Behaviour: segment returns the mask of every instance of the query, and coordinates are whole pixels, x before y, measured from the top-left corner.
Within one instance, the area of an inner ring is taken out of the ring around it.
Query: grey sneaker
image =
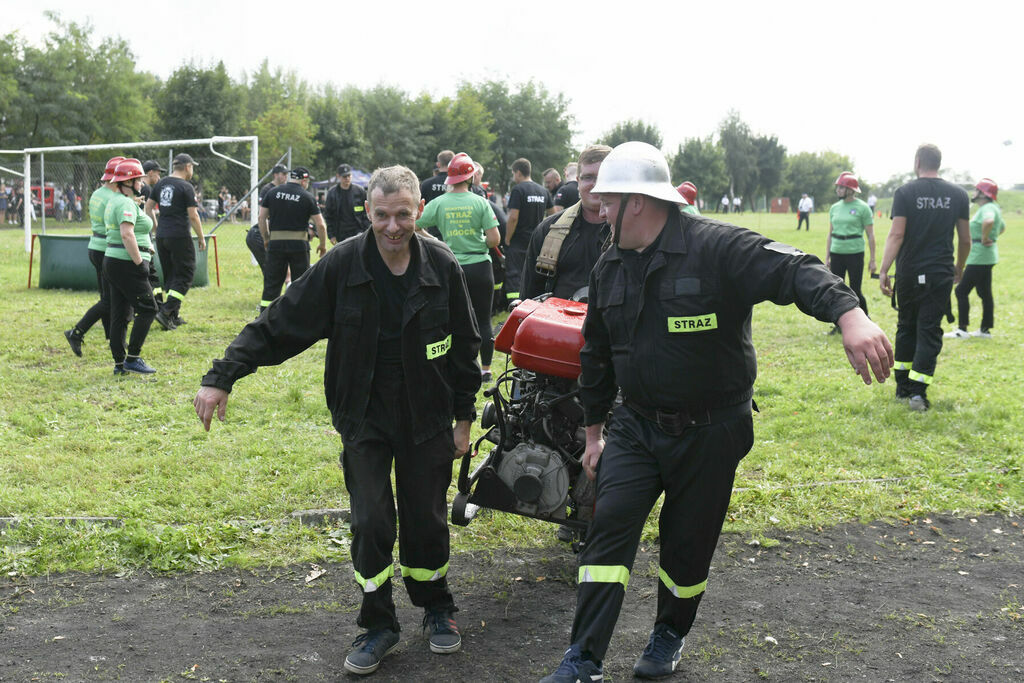
[[[930,403],[926,397],[920,394],[915,394],[910,397],[908,403],[910,410],[917,412],[924,412],[930,409]]]
[[[943,338],[952,339],[969,339],[972,335],[965,330],[958,328],[943,335]]]
[[[971,333],[967,336],[978,338],[982,338],[989,339],[993,336],[989,330],[983,328]]]
[[[579,646],[574,644],[566,652],[561,663],[555,672],[541,679],[539,683],[594,683],[603,681],[603,671],[601,666],[592,661],[583,658]]]
[[[646,679],[659,679],[671,675],[675,670],[680,660],[684,642],[684,638],[666,624],[657,624],[650,636],[648,645],[636,662],[633,670],[636,677]]]
[[[433,653],[444,654],[456,653],[461,647],[461,636],[459,632],[453,615],[454,609],[450,607],[435,609],[427,609],[424,614],[423,625],[424,634],[428,637],[430,649]]]
[[[344,664],[345,669],[357,675],[369,675],[378,669],[383,658],[392,652],[398,645],[400,637],[398,633],[389,629],[375,629],[364,632],[353,641],[355,648],[346,658]]]

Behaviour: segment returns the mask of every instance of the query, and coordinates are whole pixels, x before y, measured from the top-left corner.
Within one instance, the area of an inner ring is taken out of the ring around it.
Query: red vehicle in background
[[[31,187],[33,203],[37,207],[41,207],[47,217],[55,217],[55,193],[56,189],[52,186],[42,187],[35,185]]]

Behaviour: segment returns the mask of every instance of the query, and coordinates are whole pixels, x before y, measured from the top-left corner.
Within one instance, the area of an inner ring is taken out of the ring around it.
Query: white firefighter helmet
[[[596,183],[590,193],[642,194],[679,205],[688,205],[686,201],[671,183],[668,165],[662,152],[648,143],[632,141],[617,145],[602,162]]]

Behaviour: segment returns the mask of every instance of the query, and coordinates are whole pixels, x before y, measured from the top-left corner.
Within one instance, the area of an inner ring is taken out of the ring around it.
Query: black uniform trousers
[[[263,266],[264,286],[260,305],[261,309],[265,308],[280,295],[290,267],[291,277],[293,281],[298,278],[307,271],[311,263],[308,242],[301,242],[301,249],[288,251],[273,249],[266,250],[266,260]]]
[[[477,322],[481,337],[480,356],[481,365],[490,367],[493,357],[494,342],[491,320],[494,284],[491,260],[462,266],[472,306]]]
[[[356,578],[364,594],[356,623],[362,628],[400,630],[392,597],[393,549],[396,538],[396,501],[401,572],[411,603],[426,608],[455,607],[446,579],[449,559],[449,538],[446,497],[452,476],[454,445],[452,428],[448,428],[418,444],[413,441],[410,402],[401,364],[388,365],[377,363],[364,426],[358,437],[344,443],[343,460],[345,483],[350,497],[352,542],[351,552]],[[396,489],[392,490],[391,475],[393,461]]]
[[[942,347],[942,319],[950,310],[950,297],[952,286],[953,276],[942,274],[929,274],[900,277],[896,276],[896,299],[898,307],[897,329],[894,346],[895,363],[894,374],[897,385],[897,395],[906,397],[918,394],[924,396],[933,379],[938,357]]]
[[[584,654],[595,661],[603,661],[616,623],[645,521],[662,492],[666,495],[659,519],[660,565],[656,623],[666,623],[683,636],[689,632],[706,586],[710,564],[730,500],[736,467],[753,445],[753,424],[749,414],[702,426],[689,427],[675,437],[624,405],[615,409],[606,445],[598,466],[595,509],[586,544],[579,557],[579,582],[571,642],[579,645]]]
[[[955,289],[955,293],[958,305],[958,324],[959,328],[966,331],[969,325],[969,296],[972,290],[976,289],[982,303],[982,318],[980,328],[987,331],[994,327],[994,300],[992,292],[992,279],[993,265],[966,265],[960,282]]]
[[[156,238],[157,251],[163,273],[163,287],[165,295],[165,302],[161,310],[172,318],[177,317],[180,310],[181,304],[192,283],[196,265],[196,252],[191,236],[185,237],[172,237]]]
[[[253,225],[246,235],[245,242],[253,257],[262,271],[266,260],[266,252],[262,237],[258,225]]]
[[[503,249],[505,260],[505,273],[503,287],[506,301],[506,305],[515,299],[519,298],[523,275],[522,276],[529,239],[525,243],[514,240],[512,244]]]
[[[868,308],[862,289],[864,266],[864,252],[842,254],[830,252],[829,259],[831,272],[842,280],[849,276],[849,287],[857,296],[860,308],[867,314]]]
[[[139,266],[128,260],[105,257],[103,267],[104,276],[109,284],[110,298],[110,326],[109,343],[113,359],[117,363],[123,363],[126,356],[138,357],[157,311],[157,307],[149,278],[150,262],[144,261]],[[125,342],[128,323],[132,316],[133,308],[135,316],[130,337],[126,348]]]
[[[103,274],[104,251],[88,249],[88,257],[96,272],[100,298],[98,302],[88,309],[75,327],[84,335],[97,321],[102,321],[105,337],[109,339],[110,333],[109,327],[110,323],[110,293],[109,286]]]
[[[797,232],[801,229],[802,224],[806,223],[806,230],[809,231],[809,212],[799,211],[798,214],[798,223]]]

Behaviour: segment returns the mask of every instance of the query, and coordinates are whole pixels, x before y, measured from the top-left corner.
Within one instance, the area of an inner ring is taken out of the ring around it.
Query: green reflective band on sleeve
[[[440,341],[429,344],[426,347],[426,357],[429,361],[445,355],[446,355],[451,347],[452,341],[452,336],[450,333],[445,339]]]
[[[519,292],[507,292],[506,297],[508,299],[514,299],[519,298]]]
[[[911,370],[908,376],[909,379],[915,381],[928,385],[932,383],[934,377],[927,375]]]
[[[578,583],[621,583],[625,591],[629,581],[629,570],[624,566],[583,565],[579,567],[578,578]]]
[[[352,208],[354,212],[364,212],[365,210],[364,206],[356,206]]]
[[[496,291],[500,290],[503,286],[503,283],[502,283],[498,282],[500,283],[495,283],[493,289]]]
[[[432,569],[414,568],[401,565],[401,575],[405,578],[410,578],[416,581],[425,582],[436,581],[445,577],[450,564],[446,562],[440,569]]]
[[[369,578],[365,578],[357,571],[353,571],[357,582],[362,588],[364,593],[369,593],[374,592],[386,581],[394,575],[394,568],[393,564],[389,564],[386,568],[375,576]]]
[[[659,568],[659,577],[662,582],[675,598],[691,598],[704,592],[707,584],[707,579],[696,585],[692,586],[679,586],[672,581],[663,568]]]
[[[265,300],[261,300],[260,302],[260,306],[265,308],[269,306],[272,302],[272,301]]]
[[[713,329],[717,329],[717,315],[714,313],[696,316],[682,317],[667,317],[668,331],[671,333],[677,333],[698,332]]]
[[[185,295],[181,293],[174,290],[168,290],[167,293],[168,296],[176,298],[183,301],[185,297]]]
[[[912,361],[895,361],[894,366],[894,370],[907,371],[912,370]]]
[[[158,287],[154,287],[153,292],[154,296],[160,296],[163,292],[162,288]]]

